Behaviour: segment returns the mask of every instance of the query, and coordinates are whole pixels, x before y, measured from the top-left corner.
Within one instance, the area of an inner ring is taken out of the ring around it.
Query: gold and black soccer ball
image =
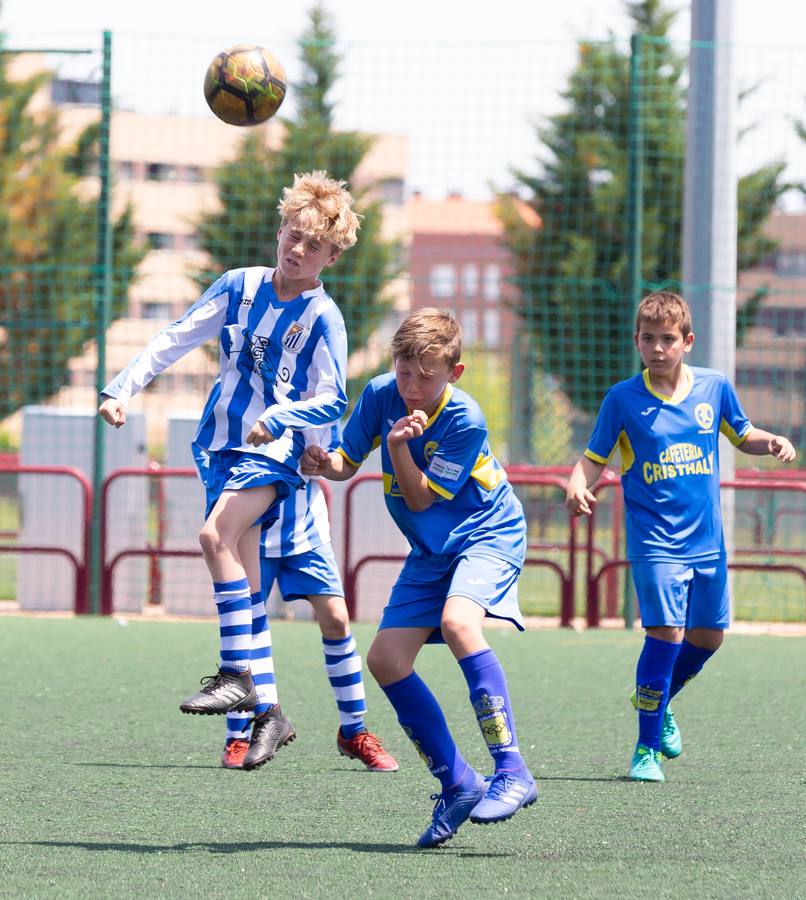
[[[259,46],[239,45],[218,53],[208,67],[204,82],[204,94],[209,107],[219,119],[231,125],[250,126],[264,122],[277,112],[285,96],[287,84],[283,66],[271,52]]]

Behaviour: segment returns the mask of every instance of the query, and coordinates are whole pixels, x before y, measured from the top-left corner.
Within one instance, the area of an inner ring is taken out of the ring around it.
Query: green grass
[[[12,897],[558,897],[803,897],[806,874],[804,854],[806,639],[734,636],[674,704],[686,744],[682,758],[666,764],[666,785],[635,785],[624,778],[635,737],[635,719],[627,700],[641,637],[627,632],[489,631],[489,639],[507,668],[521,747],[540,785],[537,805],[499,826],[466,826],[439,851],[415,851],[412,843],[429,820],[435,783],[401,732],[383,695],[368,678],[369,722],[402,764],[395,775],[372,774],[335,753],[336,712],[321,663],[318,630],[309,623],[276,623],[273,635],[281,699],[299,738],[253,774],[223,770],[217,765],[224,736],[222,719],[181,716],[177,705],[213,667],[217,638],[215,624],[6,617],[0,618],[0,651],[5,662],[0,759],[0,895]],[[485,771],[489,768],[458,667],[444,647],[425,648],[417,668],[435,689],[467,759]],[[364,653],[374,628],[356,625],[355,634]]]

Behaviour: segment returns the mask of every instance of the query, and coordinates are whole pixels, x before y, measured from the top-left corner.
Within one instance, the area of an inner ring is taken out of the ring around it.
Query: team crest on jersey
[[[425,443],[423,449],[423,453],[426,463],[430,463],[431,460],[438,447],[438,443],[434,441],[429,441]]]
[[[711,432],[714,420],[714,412],[712,406],[706,402],[701,402],[695,407],[694,414],[695,419],[700,426],[703,432]]]
[[[310,331],[310,329],[302,325],[298,322],[294,322],[285,333],[282,340],[282,347],[289,352],[296,353],[300,351],[304,345],[306,338]]]

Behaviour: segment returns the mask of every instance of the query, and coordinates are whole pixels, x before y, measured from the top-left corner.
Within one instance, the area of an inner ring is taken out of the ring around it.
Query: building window
[[[460,322],[462,330],[462,340],[464,345],[471,346],[478,342],[478,318],[476,310],[466,310],[460,313]]]
[[[167,302],[153,301],[147,301],[142,304],[142,319],[168,319],[172,318],[171,307],[171,303]]]
[[[786,251],[779,251],[775,259],[775,268],[776,274],[782,277],[802,277],[806,275],[806,250],[788,250]]]
[[[493,349],[500,347],[500,316],[498,310],[484,310],[484,343],[486,348]]]
[[[431,267],[430,274],[430,288],[432,297],[440,299],[454,298],[456,291],[456,271],[454,266],[450,264],[439,264]]]
[[[185,166],[185,180],[190,183],[200,183],[204,181],[204,171],[201,166],[191,165]]]
[[[402,205],[404,197],[404,183],[402,178],[395,178],[389,177],[381,180],[379,186],[379,192],[383,200],[388,203],[398,205]]]
[[[99,82],[64,79],[54,79],[51,86],[51,98],[54,105],[69,104],[93,106],[97,107],[101,105],[101,86]]]
[[[134,180],[135,174],[135,164],[131,161],[121,161],[117,163],[116,172],[118,179],[123,180]]]
[[[147,233],[147,240],[149,248],[153,250],[162,250],[173,249],[175,245],[175,236],[169,233],[153,232]]]
[[[759,312],[754,324],[772,330],[779,337],[794,336],[800,337],[806,336],[806,308],[772,307],[763,306]]]
[[[160,163],[149,163],[146,168],[146,180],[163,182],[166,181],[176,181],[178,177],[178,167],[172,164]]]
[[[462,287],[465,298],[473,299],[477,296],[479,283],[479,271],[476,264],[471,263],[464,266],[462,270]]]
[[[491,302],[499,302],[501,292],[500,279],[500,267],[496,264],[492,263],[485,265],[483,273],[483,298]]]

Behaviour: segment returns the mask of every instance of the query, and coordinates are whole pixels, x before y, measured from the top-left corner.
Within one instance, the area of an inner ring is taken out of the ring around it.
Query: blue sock
[[[646,635],[644,645],[637,664],[636,681],[639,718],[639,731],[638,742],[655,750],[660,750],[660,735],[665,708],[669,698],[669,688],[673,669],[680,650],[680,645],[651,637]]]
[[[459,662],[469,689],[471,702],[488,750],[493,759],[496,771],[517,771],[525,767],[525,763],[519,751],[513,716],[504,671],[493,650],[489,648],[464,657]]]
[[[248,581],[245,578],[229,582],[214,583],[213,588],[219,619],[220,653],[220,668],[230,673],[239,674],[250,669],[250,654],[252,627],[251,599]]]
[[[427,686],[413,671],[409,676],[382,688],[397,714],[399,723],[434,776],[439,779],[444,791],[467,787],[475,780],[475,772],[462,757],[451,735],[444,715],[436,699]]]
[[[361,657],[357,654],[356,643],[349,633],[344,639],[322,639],[326,672],[336,700],[342,736],[348,740],[365,729],[364,718],[367,710],[362,673]]]
[[[680,647],[680,651],[677,657],[672,674],[669,692],[669,699],[673,698],[688,682],[698,674],[708,660],[716,651],[694,646],[684,639]]]

